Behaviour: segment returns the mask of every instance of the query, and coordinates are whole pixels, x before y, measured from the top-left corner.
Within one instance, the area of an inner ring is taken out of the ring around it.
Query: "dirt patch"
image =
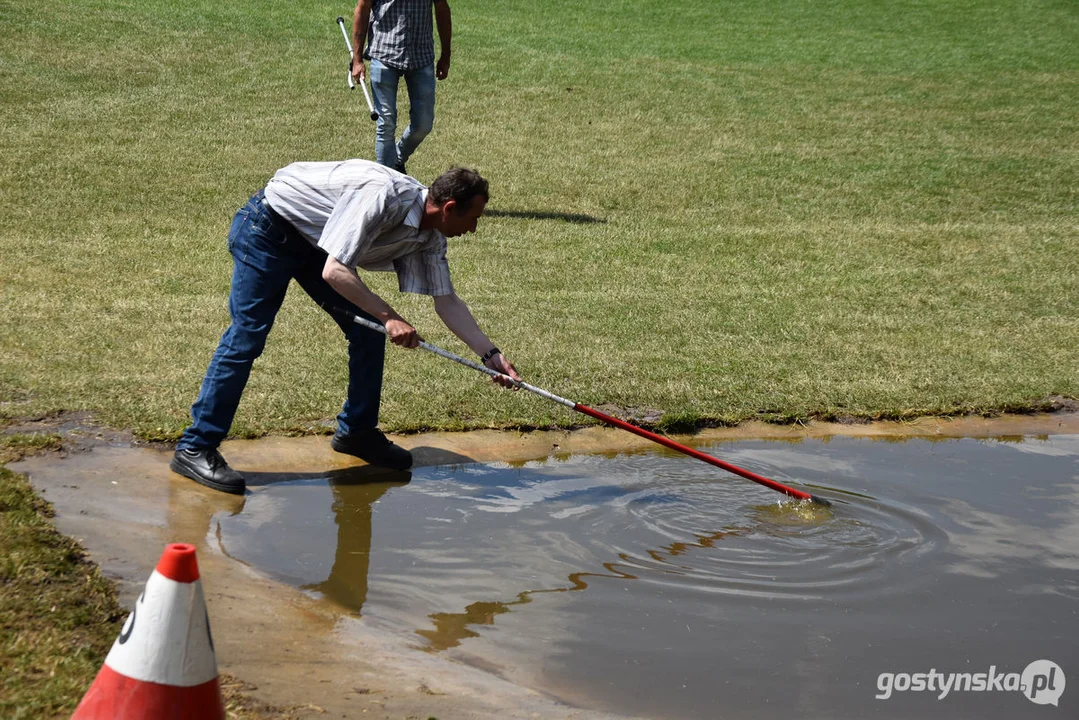
[[[1048,412],[1056,412],[1075,413],[1079,412],[1079,400],[1056,395],[1048,398],[1047,402],[1049,407],[1045,410]]]
[[[625,421],[644,426],[650,426],[660,421],[664,414],[662,410],[646,408],[630,407],[626,408],[613,404],[596,405],[595,409],[599,411]]]
[[[27,435],[57,435],[62,439],[64,450],[68,452],[84,451],[100,445],[123,446],[131,446],[139,443],[130,431],[117,430],[100,424],[93,413],[81,412],[61,412],[41,416],[9,418],[0,429],[0,436]]]

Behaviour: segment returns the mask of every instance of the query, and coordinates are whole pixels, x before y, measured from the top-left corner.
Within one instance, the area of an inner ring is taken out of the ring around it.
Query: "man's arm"
[[[352,73],[354,78],[363,81],[366,73],[363,58],[363,51],[367,39],[368,29],[371,13],[373,0],[358,0],[354,13],[353,28],[353,49],[354,55],[352,65]]]
[[[434,5],[435,18],[440,43],[441,53],[436,65],[436,77],[440,80],[445,79],[449,73],[451,53],[452,31],[451,13],[449,3],[445,0],[435,0]]]
[[[434,296],[434,303],[437,314],[446,326],[478,355],[483,357],[494,349],[494,344],[480,328],[467,306],[454,292],[448,295]],[[514,367],[501,352],[497,352],[487,359],[485,365],[491,369],[504,374],[517,381],[521,380]],[[496,382],[507,387],[514,386],[503,378],[495,378]]]
[[[415,329],[387,303],[364,284],[355,271],[337,260],[332,256],[328,256],[322,274],[323,279],[342,296],[378,320],[386,327],[388,335],[392,343],[408,348],[417,348],[421,339]]]

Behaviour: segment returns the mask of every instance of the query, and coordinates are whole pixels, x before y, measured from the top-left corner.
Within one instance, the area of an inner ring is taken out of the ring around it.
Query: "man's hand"
[[[496,377],[492,377],[493,381],[505,387],[517,390],[521,389],[512,381],[520,382],[522,379],[518,374],[514,366],[507,360],[503,354],[498,352],[484,364],[490,369],[503,374]]]
[[[418,334],[415,328],[403,320],[392,319],[385,322],[385,327],[391,342],[401,347],[413,349],[418,347],[422,339]]]
[[[436,76],[438,80],[444,80],[448,75],[451,63],[449,54],[442,54],[440,57],[436,65]]]
[[[365,64],[362,57],[357,58],[354,55],[351,68],[353,78],[360,82],[364,81],[366,73]]]

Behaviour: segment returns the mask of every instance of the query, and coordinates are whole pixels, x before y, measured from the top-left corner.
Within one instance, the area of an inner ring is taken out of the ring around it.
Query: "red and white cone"
[[[166,720],[224,719],[225,715],[207,610],[200,580],[194,545],[170,544],[165,550],[93,683],[74,713],[73,720],[103,719],[126,720],[150,718]]]

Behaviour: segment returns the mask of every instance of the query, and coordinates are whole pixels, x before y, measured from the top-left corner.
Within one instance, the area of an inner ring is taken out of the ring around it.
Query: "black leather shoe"
[[[397,470],[406,470],[412,467],[412,456],[410,452],[392,443],[379,429],[372,429],[357,431],[345,435],[335,434],[331,440],[331,446],[335,451],[357,457],[372,465]]]
[[[177,449],[170,464],[170,468],[176,473],[216,490],[233,494],[243,494],[245,490],[245,482],[242,475],[231,469],[219,452],[215,449],[186,449]]]
[[[395,165],[394,169],[399,172],[407,175],[407,171],[404,162],[399,160]]]

